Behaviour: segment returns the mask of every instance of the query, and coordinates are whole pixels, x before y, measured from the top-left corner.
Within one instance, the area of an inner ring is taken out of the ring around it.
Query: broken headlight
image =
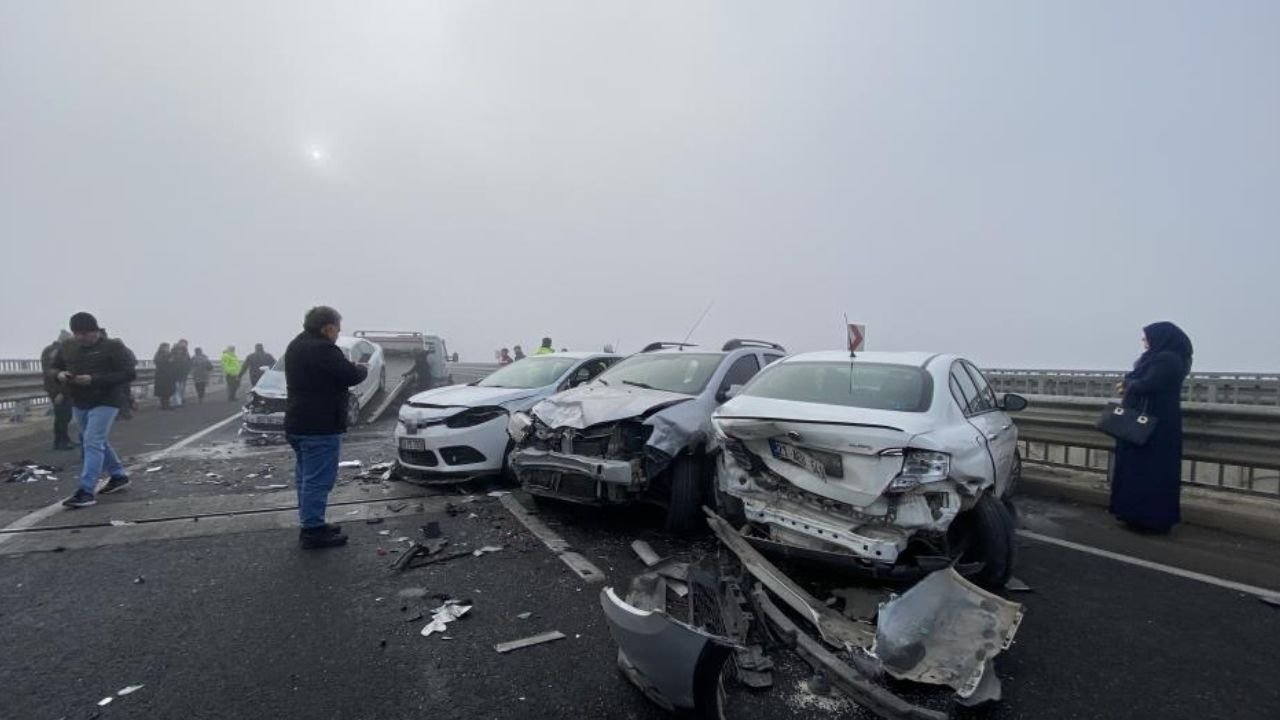
[[[454,429],[471,427],[486,423],[507,413],[502,407],[481,407],[479,408],[470,408],[449,417],[445,422],[446,426]]]
[[[523,442],[529,433],[534,421],[528,414],[521,412],[515,412],[510,415],[507,428],[509,436],[517,443]]]
[[[940,452],[914,449],[908,449],[904,452],[903,468],[891,482],[886,491],[889,494],[906,492],[922,484],[942,481],[949,477],[950,463],[950,454]]]

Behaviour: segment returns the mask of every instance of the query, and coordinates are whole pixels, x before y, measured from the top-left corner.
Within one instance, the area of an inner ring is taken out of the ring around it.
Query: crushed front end
[[[535,415],[518,413],[511,417],[509,433],[518,446],[511,459],[511,464],[526,491],[534,495],[547,496],[578,503],[599,505],[630,502],[649,487],[650,482],[670,464],[671,458],[647,444],[655,428],[637,419],[603,423],[580,429],[569,427],[552,428]]]
[[[247,403],[243,408],[241,434],[252,438],[264,440],[283,440],[285,433],[285,415],[287,404],[287,398],[268,397],[252,392]]]

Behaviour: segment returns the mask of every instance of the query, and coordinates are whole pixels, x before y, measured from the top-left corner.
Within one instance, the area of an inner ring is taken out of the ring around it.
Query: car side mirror
[[[740,394],[744,386],[740,384],[735,384],[721,389],[717,394],[717,400],[723,403],[735,397]]]
[[[1001,409],[1007,412],[1018,412],[1027,408],[1029,404],[1026,398],[1017,394],[1010,393],[1003,395],[1000,404]]]

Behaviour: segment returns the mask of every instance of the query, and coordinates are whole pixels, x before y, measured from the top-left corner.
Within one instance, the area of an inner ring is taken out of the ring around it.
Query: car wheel
[[[509,484],[520,485],[518,475],[512,466],[511,460],[516,448],[514,441],[509,440],[504,450],[502,467],[500,473],[502,480]]]
[[[983,568],[969,578],[974,582],[990,591],[1002,589],[1012,573],[1015,557],[1015,528],[1014,521],[1004,503],[988,492],[983,494],[972,509],[960,515],[952,526],[952,539],[961,549],[960,564],[979,562],[983,563]]]
[[[704,492],[701,457],[691,455],[684,455],[676,459],[670,470],[670,478],[671,492],[666,523],[667,530],[675,534],[689,534],[702,527],[706,521],[702,509]]]
[[[360,409],[359,399],[356,396],[352,395],[348,398],[347,419],[347,423],[348,427],[354,426],[359,423]]]

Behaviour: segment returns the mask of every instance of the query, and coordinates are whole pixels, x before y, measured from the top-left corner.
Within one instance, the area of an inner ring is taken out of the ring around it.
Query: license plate
[[[412,438],[402,437],[399,441],[399,446],[401,449],[417,451],[425,451],[425,440],[421,438]]]
[[[826,467],[822,461],[813,455],[794,446],[773,440],[769,441],[771,451],[774,457],[797,465],[825,481],[828,475]]]
[[[270,425],[284,425],[284,417],[277,415],[250,415],[248,418],[248,422],[255,424]]]

